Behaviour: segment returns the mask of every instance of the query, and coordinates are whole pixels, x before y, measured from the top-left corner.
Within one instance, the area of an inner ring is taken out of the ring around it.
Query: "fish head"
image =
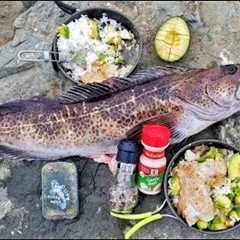
[[[240,64],[228,64],[230,65],[225,65],[215,68],[212,69],[212,75],[209,80],[205,89],[207,94],[214,102],[220,106],[227,107],[231,108],[230,107],[238,105],[240,110],[240,103],[239,105],[240,97]]]

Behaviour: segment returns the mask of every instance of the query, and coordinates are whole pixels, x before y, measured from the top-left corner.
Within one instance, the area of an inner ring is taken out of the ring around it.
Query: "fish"
[[[210,196],[210,187],[206,184],[205,180],[205,176],[202,176],[199,170],[199,164],[195,161],[186,162],[188,161],[182,161],[173,169],[172,174],[179,176],[180,184],[181,188],[176,206],[178,214],[183,216],[188,224],[190,226],[194,225],[199,219],[209,222],[214,218],[215,214],[214,206],[212,200]]]
[[[139,141],[143,125],[149,123],[158,123],[168,126],[171,132],[171,144],[179,143],[186,138],[200,132],[211,125],[232,115],[240,110],[240,68],[239,63],[202,69],[191,69],[183,67],[165,66],[158,66],[147,69],[139,70],[127,77],[114,77],[107,79],[101,83],[91,83],[83,85],[76,85],[63,95],[53,99],[37,96],[31,98],[12,101],[0,105],[0,159],[27,160],[56,160],[74,156],[81,156],[93,158],[97,161],[107,163],[112,171],[116,170],[116,161],[113,157],[116,153],[119,140],[125,138]]]

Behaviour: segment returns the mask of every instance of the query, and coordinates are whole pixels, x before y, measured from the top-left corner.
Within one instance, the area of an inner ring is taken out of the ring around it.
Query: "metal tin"
[[[46,164],[42,169],[42,213],[45,218],[51,220],[68,219],[72,219],[78,216],[79,210],[78,184],[77,170],[74,163],[66,162],[52,162]]]

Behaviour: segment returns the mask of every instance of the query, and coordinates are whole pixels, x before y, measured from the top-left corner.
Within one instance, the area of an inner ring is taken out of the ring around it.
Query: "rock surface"
[[[1,8],[0,15],[0,23],[1,27],[0,36],[0,46],[13,39],[14,33],[14,29],[13,24],[16,18],[24,9],[23,5],[21,1],[1,1],[0,4],[0,10]]]
[[[0,220],[4,218],[11,210],[13,206],[12,201],[8,199],[7,188],[0,188]]]
[[[11,179],[0,184],[6,185],[8,194],[7,198],[12,202],[14,207],[0,221],[0,238],[106,238],[122,238],[122,233],[130,224],[125,221],[118,221],[110,217],[108,209],[107,197],[108,189],[112,181],[112,177],[105,166],[100,166],[82,159],[75,159],[80,175],[80,213],[79,218],[73,221],[47,221],[42,217],[41,208],[41,169],[44,164],[38,162],[28,163],[22,162],[18,163],[5,161],[11,170]],[[115,9],[124,13],[136,24],[144,41],[144,51],[139,67],[144,67],[165,64],[158,59],[153,46],[153,40],[160,23],[168,17],[175,15],[184,15],[191,27],[192,37],[190,49],[186,56],[177,64],[198,68],[221,64],[223,55],[225,62],[240,63],[240,48],[238,47],[240,39],[240,28],[239,21],[240,3],[235,1],[225,2],[178,2],[163,1],[159,2],[145,1],[140,2],[114,1],[109,2],[91,1],[76,2],[79,9],[90,7],[105,7]],[[0,82],[1,86],[0,103],[18,98],[23,98],[35,95],[43,95],[51,97],[55,97],[68,88],[72,83],[55,73],[50,63],[30,63],[18,62],[16,57],[19,50],[40,49],[49,49],[57,26],[65,21],[69,16],[61,11],[52,1],[38,1],[28,9],[18,16],[14,23],[14,35],[13,40],[0,47]],[[166,218],[160,221],[147,226],[136,235],[137,238],[219,238],[239,238],[240,228],[225,234],[207,235],[194,231],[171,219]],[[163,199],[163,195],[154,197],[141,197],[141,203],[137,211],[141,212],[151,210]],[[214,137],[213,127],[190,139]],[[163,212],[170,212],[166,207]],[[229,121],[237,121],[236,117]],[[6,174],[6,169],[1,173]]]

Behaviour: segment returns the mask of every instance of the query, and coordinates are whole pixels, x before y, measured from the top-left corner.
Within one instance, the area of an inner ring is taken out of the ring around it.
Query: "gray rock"
[[[91,163],[86,164],[82,159],[77,161],[80,178],[80,218],[73,221],[51,222],[44,219],[41,212],[40,176],[42,163],[20,163],[13,166],[11,180],[7,182],[8,196],[15,207],[0,222],[1,237],[30,238],[122,238],[122,233],[130,224],[126,221],[119,221],[110,217],[108,206],[108,190],[113,178],[105,167],[98,168],[97,164]],[[240,30],[239,21],[240,3],[236,1],[224,2],[198,2],[142,1],[138,2],[116,1],[105,2],[97,1],[73,1],[80,10],[89,7],[105,7],[115,9],[124,13],[135,23],[143,39],[144,45],[143,55],[139,67],[143,67],[164,64],[155,53],[153,42],[160,23],[170,16],[177,15],[183,15],[189,23],[192,33],[191,45],[187,55],[177,64],[198,68],[206,67],[222,63],[221,54],[227,53],[229,62],[240,63],[240,57]],[[34,95],[46,95],[54,98],[73,84],[55,73],[50,63],[29,63],[17,62],[16,56],[20,50],[31,49],[49,49],[57,26],[66,20],[69,16],[56,7],[53,1],[38,1],[16,19],[14,24],[15,32],[13,40],[0,48],[0,82],[1,86],[0,103],[18,98],[25,98]],[[179,238],[183,239],[192,238],[239,238],[240,228],[225,234],[212,235],[202,234],[190,229],[171,219],[166,218],[162,220],[147,226],[136,235],[137,238]],[[140,212],[152,210],[159,203],[163,196],[159,197],[142,197],[137,211]],[[233,118],[232,122],[223,122],[221,126],[226,126],[226,129],[234,129],[227,132],[225,139],[235,139],[231,142],[238,144],[239,135],[231,132],[239,128],[239,118]],[[193,140],[201,138],[216,137],[213,130],[218,129],[216,125],[189,139]],[[167,207],[164,212],[170,213]]]
[[[1,91],[0,102],[3,102],[18,98],[25,98],[34,95],[48,95],[52,88],[52,84],[54,84],[57,77],[52,67],[51,63],[42,63],[38,64],[30,62],[31,63],[21,62],[17,61],[17,55],[20,50],[45,49],[50,49],[53,36],[55,32],[54,30],[61,20],[59,17],[60,11],[53,2],[39,2],[29,9],[17,18],[14,25],[16,29],[15,35],[13,41],[12,41],[0,48],[0,81],[3,91]],[[48,20],[46,24],[46,19]]]
[[[223,140],[225,142],[234,146],[238,149],[240,149],[240,116],[239,114],[235,114],[235,115],[218,124],[215,131],[219,139]]]
[[[0,162],[0,182],[4,182],[10,178],[11,176],[11,169],[7,161],[4,161]]]
[[[25,9],[27,9],[34,5],[36,2],[37,1],[22,1],[23,6],[24,4]]]
[[[0,188],[0,220],[2,219],[12,210],[13,206],[13,205],[10,199],[8,199],[7,188]]]
[[[3,45],[9,41],[13,39],[14,33],[14,28],[13,24],[16,18],[24,9],[22,3],[19,1],[0,1],[0,10],[1,8],[0,15],[0,23],[1,27],[0,36],[0,46]]]

